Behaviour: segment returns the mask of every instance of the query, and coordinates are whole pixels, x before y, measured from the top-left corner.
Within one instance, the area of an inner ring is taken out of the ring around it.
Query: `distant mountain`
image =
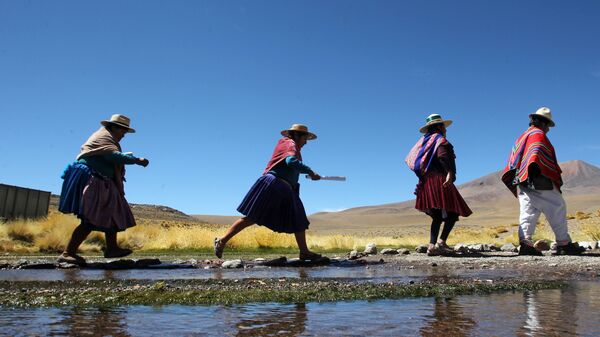
[[[158,220],[173,221],[192,222],[203,223],[202,221],[173,208],[166,206],[160,205],[138,204],[130,204],[133,213],[136,219],[147,219]],[[54,209],[58,209],[58,205],[60,196],[56,195],[52,195],[50,199],[50,208]]]
[[[345,210],[340,212],[323,212],[310,215],[311,228],[319,231],[332,232],[338,232],[342,229],[346,231],[367,231],[371,232],[395,230],[400,227],[410,227],[428,225],[429,217],[414,209],[414,200],[382,205],[359,207]],[[500,179],[501,170],[457,186],[460,192],[474,212],[470,217],[461,219],[461,224],[474,225],[498,225],[518,222],[518,201],[505,186]],[[569,212],[594,210],[600,208],[600,168],[579,160],[561,163],[562,175],[564,182],[563,191],[568,207]]]

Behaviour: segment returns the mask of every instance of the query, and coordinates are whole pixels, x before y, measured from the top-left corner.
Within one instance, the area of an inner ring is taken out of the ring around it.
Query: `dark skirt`
[[[271,174],[267,174],[260,177],[248,192],[243,200],[237,209],[241,213],[256,224],[266,227],[276,232],[289,233],[294,233],[306,230],[309,226],[309,222],[302,202],[299,197],[299,190],[293,190],[290,184],[278,178]]]
[[[105,232],[123,231],[128,228],[136,225],[135,220],[128,203],[124,197],[120,192],[114,181],[101,175],[86,165],[77,162],[68,166],[62,177],[64,179],[59,204],[59,211],[66,213],[71,213],[82,219],[82,223],[94,230]]]
[[[454,185],[454,183],[444,188],[443,184],[446,178],[445,174],[437,172],[432,172],[425,175],[425,177],[418,183],[416,191],[416,203],[415,208],[429,214],[430,209],[438,209],[446,211],[446,213],[455,213],[461,216],[466,217],[473,213],[471,210]]]

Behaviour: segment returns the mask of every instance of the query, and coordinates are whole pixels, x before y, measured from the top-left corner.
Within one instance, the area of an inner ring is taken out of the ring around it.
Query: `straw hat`
[[[110,119],[111,120],[104,120],[100,123],[104,126],[108,126],[106,125],[112,124],[125,128],[126,128],[128,133],[135,133],[135,129],[131,128],[130,125],[130,120],[131,119],[126,116],[118,114],[113,114]]]
[[[552,118],[552,114],[550,109],[546,107],[540,107],[536,112],[529,115],[530,119],[533,116],[537,116],[541,117],[545,119],[550,123],[549,126],[554,128],[555,124]]]
[[[289,136],[289,132],[292,131],[308,134],[308,140],[313,140],[317,138],[317,136],[313,133],[309,132],[307,126],[302,124],[293,124],[289,129],[283,130],[281,131],[281,135],[288,137]]]
[[[426,124],[418,130],[422,133],[426,133],[429,126],[436,124],[440,124],[442,123],[447,127],[453,123],[453,121],[451,120],[445,120],[438,114],[430,114],[426,119]]]

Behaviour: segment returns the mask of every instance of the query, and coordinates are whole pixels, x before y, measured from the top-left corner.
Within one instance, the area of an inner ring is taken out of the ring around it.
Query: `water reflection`
[[[600,311],[600,282],[575,282],[569,288],[531,292],[506,292],[480,296],[474,295],[445,298],[413,298],[397,300],[358,301],[294,304],[264,303],[228,306],[126,306],[110,308],[16,309],[0,308],[0,336],[154,336],[159,335],[194,336],[435,336],[600,336],[600,323],[597,316]]]
[[[578,297],[578,293],[571,288],[550,290],[541,293],[531,292],[525,292],[523,295],[526,308],[526,318],[522,328],[516,333],[520,336],[537,336],[546,335],[549,330],[559,335],[566,336],[573,336],[577,335],[578,319],[577,310],[581,307],[573,304],[579,302]]]
[[[72,308],[61,311],[61,315],[65,318],[51,324],[56,327],[56,329],[51,326],[51,330],[56,331],[58,335],[62,335],[57,332],[64,330],[66,336],[82,336],[86,335],[93,336],[102,336],[127,337],[131,336],[127,330],[127,326],[123,319],[127,312],[125,308]]]
[[[470,335],[472,330],[477,325],[473,318],[466,315],[461,304],[457,298],[434,298],[434,312],[429,318],[427,324],[420,329],[421,336],[429,336],[436,337],[441,335],[452,336],[465,336]]]
[[[292,306],[280,306],[268,312],[262,311],[250,317],[243,318],[236,324],[237,330],[236,336],[240,337],[257,336],[278,336],[291,337],[301,335],[305,330],[305,326],[308,315],[307,307],[305,303],[299,303]]]

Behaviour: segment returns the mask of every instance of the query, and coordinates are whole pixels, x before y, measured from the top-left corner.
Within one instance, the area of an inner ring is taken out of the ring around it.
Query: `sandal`
[[[63,252],[57,259],[57,263],[66,263],[80,265],[86,265],[86,260],[82,257],[76,254],[70,254],[66,252]]]
[[[134,252],[130,249],[122,249],[120,248],[114,251],[105,251],[104,253],[104,257],[107,258],[117,258],[127,256],[133,253]]]
[[[225,246],[220,239],[216,238],[214,240],[214,251],[215,255],[219,258],[222,258],[223,253]]]

